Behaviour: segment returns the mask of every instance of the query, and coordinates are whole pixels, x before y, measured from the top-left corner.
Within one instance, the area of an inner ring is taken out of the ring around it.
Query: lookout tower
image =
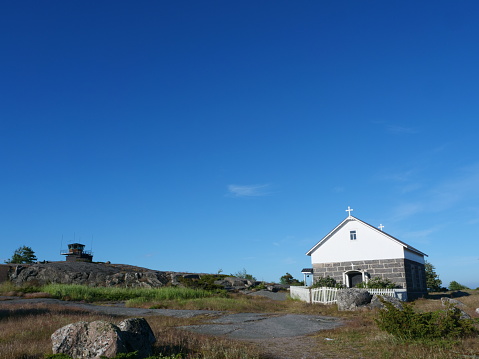
[[[93,251],[84,250],[85,245],[78,243],[70,243],[72,244],[68,244],[68,251],[63,250],[59,253],[66,256],[66,261],[77,261],[92,262],[93,255]]]

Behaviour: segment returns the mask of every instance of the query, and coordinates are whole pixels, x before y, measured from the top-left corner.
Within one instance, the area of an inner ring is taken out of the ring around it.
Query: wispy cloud
[[[416,198],[412,201],[408,202],[404,202],[394,209],[394,220],[400,220],[426,211],[438,213],[450,210],[459,206],[464,206],[469,209],[470,217],[469,222],[473,222],[477,220],[479,216],[479,209],[473,210],[477,207],[474,205],[479,199],[479,163],[471,166],[455,170],[453,175],[432,186],[427,190],[420,192],[416,191]],[[408,184],[414,188],[419,188],[419,184]],[[409,191],[403,191],[404,194]]]
[[[236,185],[232,184],[227,187],[230,196],[237,197],[255,197],[266,196],[270,194],[270,189],[271,189],[269,184],[244,185]]]
[[[422,211],[423,209],[423,205],[419,203],[416,203],[412,202],[410,203],[404,203],[398,206],[394,209],[393,210],[393,216],[392,220],[395,221],[399,221],[405,218],[407,218],[416,214]]]
[[[428,228],[416,231],[407,232],[403,234],[403,238],[423,239],[428,237],[433,234],[441,230],[441,226],[436,226],[434,227]]]
[[[397,125],[389,125],[386,127],[386,131],[389,133],[397,135],[410,134],[414,134],[418,133],[418,130],[414,128],[410,127],[401,126]]]

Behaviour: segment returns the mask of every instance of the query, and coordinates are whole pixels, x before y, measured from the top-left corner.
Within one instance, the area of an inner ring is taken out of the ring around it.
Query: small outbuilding
[[[351,215],[352,209],[348,208],[348,217],[338,225],[309,250],[306,254],[311,257],[313,282],[319,278],[328,276],[340,282],[345,286],[351,288],[362,282],[368,282],[371,278],[378,277],[392,281],[400,288],[406,289],[409,301],[427,294],[425,267],[425,258],[426,254],[383,231],[384,226],[375,227]]]

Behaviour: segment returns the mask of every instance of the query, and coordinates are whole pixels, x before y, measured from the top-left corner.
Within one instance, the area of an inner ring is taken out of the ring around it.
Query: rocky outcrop
[[[21,285],[25,283],[33,283],[40,285],[51,283],[70,284],[77,284],[93,286],[109,286],[154,288],[161,287],[170,283],[171,277],[171,272],[154,271],[142,268],[123,265],[119,265],[100,263],[76,262],[55,262],[53,263],[40,263],[29,265],[15,265],[10,272],[10,279],[14,284]]]
[[[232,276],[225,276],[202,273],[194,273],[163,271],[158,271],[129,265],[105,263],[77,262],[66,262],[52,262],[29,264],[8,264],[10,281],[17,285],[42,285],[52,283],[85,285],[97,287],[109,287],[148,288],[158,288],[169,285],[176,286],[191,286],[195,288],[201,288],[197,282],[208,283],[216,276],[218,280],[210,282],[218,287],[214,289],[224,289],[228,291],[248,291],[260,286],[274,292],[288,288],[278,284],[267,284],[263,282],[249,280]]]
[[[356,310],[361,307],[365,307],[367,305],[371,302],[372,296],[368,291],[364,289],[354,288],[349,288],[342,290],[338,291],[337,302],[338,310],[343,311],[351,311]]]
[[[152,354],[152,345],[156,340],[150,326],[144,318],[132,318],[121,322],[117,326],[106,321],[80,322],[69,324],[59,329],[53,333],[51,337],[52,343],[52,350],[54,354],[62,353],[70,356],[74,358],[96,359],[102,357],[114,357],[121,353],[126,353],[138,351],[138,358],[146,358]]]
[[[460,319],[471,319],[471,316],[464,311],[463,309],[467,308],[466,307],[463,303],[458,300],[449,298],[447,297],[442,297],[441,300],[442,306],[449,310],[455,311],[460,313]]]
[[[385,295],[373,295],[373,296],[369,305],[370,309],[386,309],[385,304],[384,306],[383,302],[388,302],[390,303],[395,307],[400,310],[403,310],[403,306],[400,300],[397,298],[391,296]]]

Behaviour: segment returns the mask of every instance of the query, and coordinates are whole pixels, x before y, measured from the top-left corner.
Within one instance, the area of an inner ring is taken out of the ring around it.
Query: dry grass
[[[376,311],[338,312],[335,305],[310,305],[302,302],[289,300],[280,302],[261,297],[248,297],[236,296],[225,302],[223,297],[218,301],[195,303],[196,299],[177,304],[182,309],[197,309],[204,306],[217,310],[220,305],[235,311],[310,314],[342,317],[346,324],[333,330],[322,331],[308,337],[275,339],[250,343],[197,334],[176,329],[180,326],[198,324],[204,321],[206,317],[180,318],[155,316],[146,317],[158,340],[156,344],[156,352],[166,355],[182,353],[182,358],[234,359],[309,358],[372,358],[418,358],[422,359],[479,358],[479,336],[456,341],[448,340],[425,343],[404,343],[379,330],[374,321]],[[80,321],[106,320],[116,323],[125,318],[92,314],[83,310],[67,308],[60,305],[32,304],[28,305],[10,304],[4,300],[0,305],[0,359],[39,359],[51,353],[51,334],[59,328],[69,323]],[[457,298],[467,306],[466,311],[475,317],[479,317],[474,310],[479,307],[479,294],[477,291],[468,296]],[[422,311],[441,310],[441,302],[437,299],[423,299],[415,302],[415,307]]]
[[[34,304],[23,305],[19,304],[9,304],[8,301],[2,301],[0,309],[0,359],[41,359],[46,354],[52,354],[51,349],[52,345],[50,337],[53,332],[63,326],[73,322],[103,320],[116,323],[126,318],[92,314],[81,309],[67,308],[60,305]],[[247,359],[261,358],[258,349],[250,344],[200,335],[179,330],[174,327],[201,323],[205,318],[200,317],[190,318],[178,318],[155,316],[147,319],[157,339],[155,349],[157,353],[167,355],[181,353],[185,359],[199,358],[222,359],[228,358],[235,359]]]
[[[102,319],[111,321],[111,317],[97,315],[93,315],[80,309],[71,308],[67,309],[63,306],[59,305],[29,304],[30,305],[14,304],[9,304],[6,302],[2,302],[0,312],[0,359],[32,359],[43,358],[45,353],[51,353],[51,342],[50,337],[53,332],[64,325],[74,322],[81,321],[92,321]]]
[[[348,313],[346,325],[329,331],[318,332],[315,336],[316,340],[316,350],[333,353],[337,355],[332,357],[357,359],[362,358],[376,358],[407,359],[411,358],[426,359],[479,358],[479,336],[455,340],[453,339],[438,340],[426,342],[401,342],[388,333],[379,330],[374,320],[377,314],[377,310]],[[422,311],[433,311],[443,309],[440,300],[430,300],[422,299],[415,302],[415,307]],[[474,312],[474,308],[478,308],[479,293],[475,292],[473,297],[460,297],[461,302],[468,305],[466,312],[470,313]]]

